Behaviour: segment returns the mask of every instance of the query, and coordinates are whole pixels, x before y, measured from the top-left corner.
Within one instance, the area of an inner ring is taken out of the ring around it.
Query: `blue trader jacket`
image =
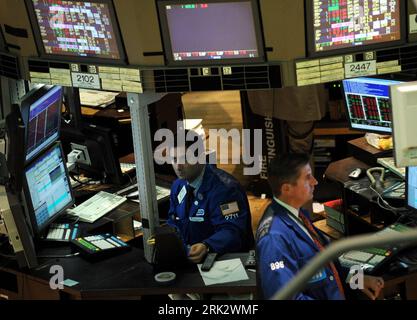
[[[168,219],[168,224],[177,227],[186,245],[191,245],[201,242],[207,244],[210,250],[220,254],[231,252],[247,251],[253,244],[253,236],[251,228],[251,219],[248,201],[245,193],[237,180],[229,174],[222,170],[210,165],[206,165],[201,186],[196,190],[194,199],[189,211],[185,213],[187,198],[184,194],[187,181],[183,179],[177,179],[173,184],[171,188],[170,201],[170,207]]]
[[[278,290],[282,288],[319,252],[318,248],[308,235],[304,232],[290,216],[290,212],[275,201],[273,202],[266,211],[259,224],[256,236],[257,243],[256,248],[258,263],[258,275],[264,298],[270,299]],[[293,299],[300,300],[339,300],[343,299],[339,292],[337,284],[330,268],[326,267],[318,271],[316,275],[310,280],[306,288],[303,292],[298,293]],[[346,270],[338,269],[342,283],[346,278],[347,274]],[[309,218],[308,212],[303,210],[303,213]],[[321,233],[316,229],[319,234]]]

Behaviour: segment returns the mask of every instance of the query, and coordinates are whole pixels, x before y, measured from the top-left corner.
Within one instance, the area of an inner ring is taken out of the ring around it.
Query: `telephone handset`
[[[385,187],[385,182],[384,178],[385,174],[385,168],[381,167],[374,167],[367,170],[366,173],[368,177],[371,182],[371,186],[379,193],[381,193],[384,191]],[[373,174],[375,172],[379,172],[379,177],[377,178],[375,178]]]

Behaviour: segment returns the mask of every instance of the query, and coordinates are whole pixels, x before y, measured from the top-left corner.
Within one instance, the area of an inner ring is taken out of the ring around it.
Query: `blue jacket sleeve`
[[[210,247],[214,251],[220,254],[231,252],[235,252],[242,251],[243,248],[246,248],[248,220],[250,217],[249,209],[247,206],[246,195],[241,192],[237,189],[230,189],[226,190],[221,190],[214,195],[210,215],[210,220],[215,229],[214,234],[207,239],[204,240]],[[235,214],[225,215],[222,212],[221,205],[233,203],[236,202],[239,210]]]
[[[170,197],[170,205],[168,213],[168,217],[167,224],[171,226],[176,227],[178,230],[178,227],[176,223],[175,218],[172,217],[175,216],[176,198],[176,194],[177,184],[174,182],[171,188]]]
[[[264,296],[267,299],[272,298],[275,293],[287,285],[287,284],[296,274],[299,270],[298,263],[295,258],[290,255],[292,250],[286,243],[285,239],[278,234],[274,233],[266,235],[258,241],[257,247],[258,271]],[[298,300],[313,300],[312,297],[299,292],[293,299]]]

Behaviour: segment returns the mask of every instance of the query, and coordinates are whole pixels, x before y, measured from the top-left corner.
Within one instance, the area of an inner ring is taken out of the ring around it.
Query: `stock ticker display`
[[[389,133],[393,130],[391,129],[392,117],[390,95],[390,85],[401,83],[399,81],[371,78],[356,78],[354,79],[348,79],[343,81],[343,87],[345,95],[345,99],[347,107],[348,115],[352,128],[357,129],[375,131],[383,133]]]
[[[104,2],[65,1],[61,0],[33,0],[33,3],[41,37],[46,54],[114,59],[120,59],[120,54],[110,11],[109,4]]]
[[[356,46],[369,45],[386,42],[401,40],[401,20],[400,0],[380,0],[376,1],[368,0],[313,0],[314,20],[314,48],[315,52],[322,52]]]

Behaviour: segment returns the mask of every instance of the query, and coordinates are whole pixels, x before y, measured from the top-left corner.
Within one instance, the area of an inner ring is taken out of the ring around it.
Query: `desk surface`
[[[102,109],[87,107],[81,107],[81,112],[83,116],[90,117],[94,117],[113,118],[119,120],[125,120],[130,122],[130,111],[127,109],[117,108],[113,106],[108,106],[110,107],[102,108]]]
[[[370,168],[370,166],[359,160],[353,157],[348,158],[344,159],[330,163],[328,167],[325,172],[325,177],[337,182],[344,183],[350,180],[349,173],[356,168],[361,168],[366,169]]]
[[[192,265],[188,270],[176,271],[176,280],[169,286],[160,284],[154,280],[154,275],[157,273],[152,265],[145,261],[143,250],[133,247],[131,251],[97,262],[89,262],[80,257],[41,260],[38,267],[25,273],[38,281],[48,284],[51,277],[49,270],[52,265],[60,265],[64,268],[65,279],[70,279],[78,282],[78,284],[70,288],[65,287],[65,291],[75,292],[83,299],[110,299],[114,298],[121,299],[146,295],[159,295],[173,293],[230,293],[234,294],[256,292],[256,273],[247,270],[249,280],[228,283],[224,284],[205,286],[196,265]],[[0,265],[13,272],[19,272],[14,261],[7,262],[0,258]],[[239,257],[243,261],[247,256],[247,252],[223,255],[219,260]]]

